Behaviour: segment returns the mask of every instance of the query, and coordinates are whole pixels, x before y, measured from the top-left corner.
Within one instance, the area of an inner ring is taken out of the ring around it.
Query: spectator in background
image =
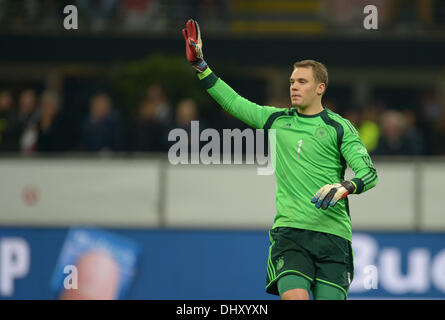
[[[170,129],[180,128],[186,131],[188,135],[188,146],[190,151],[191,143],[191,134],[192,130],[191,121],[199,120],[199,115],[197,106],[195,100],[189,98],[185,98],[179,102],[176,108],[174,121]],[[163,138],[163,143],[169,146],[175,142],[168,141],[168,132]],[[201,131],[206,128],[205,124],[200,121],[199,124],[199,130]]]
[[[37,107],[37,95],[33,89],[27,89],[22,91],[19,97],[18,112],[18,127],[20,138],[19,136],[20,150],[23,152],[29,154],[34,152],[36,147],[37,139],[37,122],[39,117],[39,113]]]
[[[112,104],[110,96],[104,93],[94,95],[90,101],[90,111],[84,123],[82,132],[81,145],[81,149],[88,151],[119,151],[121,147],[121,137],[120,118],[117,112],[112,109]]]
[[[422,120],[427,123],[432,123],[436,121],[441,115],[442,114],[442,110],[437,96],[435,92],[429,90],[422,93],[420,102],[421,110],[420,109]]]
[[[166,139],[166,127],[156,119],[156,106],[152,101],[145,99],[139,105],[137,114],[134,120],[134,124],[130,130],[132,131],[130,144],[132,150],[137,151],[150,152],[154,151],[155,152],[165,151],[162,141]]]
[[[183,128],[188,132],[190,132],[191,125],[191,121],[195,120],[199,120],[198,111],[196,103],[193,99],[189,98],[185,98],[178,103],[175,113],[175,127]]]
[[[366,107],[365,107],[362,113],[361,122],[358,127],[358,131],[364,145],[371,154],[375,151],[378,145],[379,139],[381,134],[381,130],[379,124],[379,115],[383,113],[384,108],[383,104],[379,103],[373,103]]]
[[[160,123],[164,125],[169,126],[173,119],[173,113],[172,108],[168,99],[165,91],[160,84],[151,84],[147,89],[146,93],[146,97],[147,101],[153,104],[155,109],[155,119]]]
[[[50,91],[45,91],[42,95],[39,115],[39,119],[37,125],[38,133],[36,150],[39,152],[57,152],[66,151],[70,146],[71,142],[68,135],[68,124],[64,121],[60,107],[60,99],[57,93]]]
[[[422,154],[422,145],[418,145],[418,141],[414,140],[413,137],[407,134],[407,128],[408,126],[407,121],[401,112],[394,110],[386,110],[381,117],[381,123],[382,133],[378,142],[378,146],[374,152],[375,155],[418,155]]]
[[[418,155],[425,154],[426,150],[426,146],[424,138],[421,132],[418,127],[416,113],[412,110],[408,109],[404,109],[402,112],[406,122],[405,134],[407,141],[414,144],[417,147],[413,147],[414,155]]]
[[[8,90],[4,90],[0,92],[0,152],[17,152],[19,149],[19,144],[18,139],[19,135],[18,130],[17,116],[13,107],[13,100],[12,93]]]

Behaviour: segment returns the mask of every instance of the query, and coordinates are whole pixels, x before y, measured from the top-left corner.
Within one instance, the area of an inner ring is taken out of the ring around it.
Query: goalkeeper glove
[[[186,52],[187,60],[190,62],[197,73],[201,73],[207,69],[207,63],[203,60],[202,45],[200,30],[198,23],[194,19],[189,19],[186,24],[186,28],[182,29],[182,33],[185,39],[186,47]]]
[[[343,181],[343,182],[332,184],[328,184],[318,190],[318,191],[311,200],[312,203],[315,203],[316,208],[321,208],[325,211],[328,207],[328,206],[332,207],[341,199],[345,198],[348,194],[352,194],[355,190],[355,186],[352,182],[348,181]]]

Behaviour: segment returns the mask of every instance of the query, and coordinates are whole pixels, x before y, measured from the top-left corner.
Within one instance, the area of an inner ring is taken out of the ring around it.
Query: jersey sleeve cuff
[[[198,73],[198,77],[200,80],[205,89],[209,89],[214,86],[214,85],[218,79],[218,77],[213,73],[209,67],[207,67],[207,68],[204,72],[200,73]]]
[[[205,69],[202,73],[198,73],[197,75],[200,80],[201,80],[208,76],[212,73],[212,70],[208,67],[207,66],[206,71]]]
[[[357,178],[352,178],[354,179],[350,180],[355,186],[356,187],[354,193],[352,194],[360,194],[363,190],[364,184],[361,179]]]

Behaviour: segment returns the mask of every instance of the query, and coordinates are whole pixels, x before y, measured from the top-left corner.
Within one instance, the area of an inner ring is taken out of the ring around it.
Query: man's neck
[[[320,102],[316,104],[312,105],[305,108],[301,108],[297,106],[297,109],[300,114],[307,115],[314,115],[319,113],[323,111],[324,109]]]

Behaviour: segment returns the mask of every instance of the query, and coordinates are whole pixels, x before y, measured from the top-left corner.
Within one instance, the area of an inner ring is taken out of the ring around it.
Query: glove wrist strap
[[[208,67],[207,63],[203,60],[201,59],[191,63],[196,72],[197,73],[201,73],[205,71]]]
[[[355,185],[352,182],[348,181],[342,181],[340,184],[348,190],[349,194],[350,194],[354,193],[355,189]]]

